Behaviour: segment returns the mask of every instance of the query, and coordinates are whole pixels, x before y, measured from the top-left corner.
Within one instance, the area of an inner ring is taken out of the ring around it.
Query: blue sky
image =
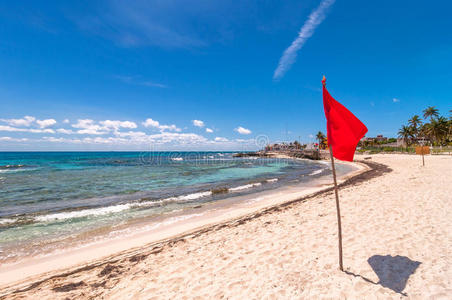
[[[26,1],[0,1],[0,150],[231,150],[254,149],[256,144],[299,138],[304,142],[313,141],[312,135],[326,128],[321,95],[321,77],[326,74],[329,92],[367,125],[370,137],[379,134],[394,136],[407,119],[430,105],[436,106],[446,117],[452,106],[452,51],[451,18],[452,2],[448,1],[269,1],[169,1]],[[281,75],[274,76],[283,53],[294,41],[312,13],[320,13],[303,40],[301,49],[295,49],[296,58],[288,61]]]

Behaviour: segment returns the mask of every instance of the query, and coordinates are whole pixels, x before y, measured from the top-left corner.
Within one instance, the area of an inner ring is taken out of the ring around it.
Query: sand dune
[[[420,157],[404,155],[373,155],[371,161],[386,165],[358,178],[340,190],[344,245],[344,272],[338,271],[336,213],[333,193],[328,192],[237,221],[222,224],[170,242],[142,248],[66,274],[55,273],[53,277],[20,290],[8,289],[7,299],[81,299],[90,298],[125,299],[129,298],[146,299],[222,299],[316,299],[320,298],[381,299],[395,299],[407,296],[414,299],[446,299],[452,295],[452,258],[450,250],[452,246],[452,157],[440,156],[426,156],[426,166],[422,167]]]

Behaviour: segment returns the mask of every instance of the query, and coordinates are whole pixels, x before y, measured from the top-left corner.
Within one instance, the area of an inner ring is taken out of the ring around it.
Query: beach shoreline
[[[0,266],[0,290],[7,291],[22,288],[32,282],[39,281],[52,276],[56,273],[65,273],[89,266],[103,264],[107,261],[132,254],[145,248],[166,243],[172,243],[186,236],[202,231],[207,231],[211,228],[235,222],[278,206],[309,198],[321,193],[328,192],[332,187],[331,180],[323,179],[323,183],[319,183],[312,187],[289,188],[251,194],[241,198],[250,198],[250,202],[242,199],[233,200],[234,204],[219,209],[208,207],[214,205],[219,206],[226,201],[230,202],[231,198],[213,203],[204,206],[201,214],[197,209],[192,209],[193,213],[190,217],[184,220],[184,215],[181,215],[182,221],[177,224],[156,230],[146,230],[128,236],[124,235],[117,239],[107,240],[78,248],[68,249],[40,257],[25,258],[20,261]],[[342,184],[355,177],[372,169],[367,162],[339,162],[343,164],[350,164],[357,169],[340,177],[337,183]],[[288,159],[296,159],[284,155],[280,155],[275,158]],[[27,274],[25,278],[23,274]]]
[[[452,260],[450,255],[452,224],[450,220],[452,203],[450,179],[452,175],[452,156],[425,156],[425,167],[420,156],[375,154],[367,156],[363,164],[370,164],[372,168],[341,183],[339,191],[341,207],[344,273],[338,267],[337,220],[334,192],[331,188],[291,201],[282,202],[267,208],[158,242],[139,247],[89,263],[64,270],[55,270],[3,288],[0,299],[91,299],[95,298],[112,299],[176,299],[194,298],[209,299],[263,299],[366,299],[370,297],[381,299],[399,299],[407,296],[413,299],[447,299],[452,292]]]

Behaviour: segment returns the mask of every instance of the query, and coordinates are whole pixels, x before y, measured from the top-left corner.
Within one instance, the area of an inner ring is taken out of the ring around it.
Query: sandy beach
[[[80,262],[77,267],[66,270],[50,270],[45,274],[14,285],[7,283],[5,269],[0,271],[3,280],[2,299],[90,299],[94,298],[115,299],[223,299],[316,299],[320,298],[381,299],[397,299],[407,296],[413,299],[447,299],[452,293],[452,260],[449,249],[452,245],[452,223],[450,219],[452,199],[452,156],[426,156],[424,168],[418,155],[371,155],[370,169],[344,182],[340,189],[345,273],[338,270],[336,210],[332,190],[319,192],[312,190],[296,196],[302,200],[292,201],[295,193],[276,203],[266,201],[258,213],[243,215],[245,210],[228,214],[229,222],[219,217],[217,224],[199,228],[194,224],[195,231],[158,243],[142,238],[131,242],[128,250],[113,247],[107,257],[88,264]],[[34,274],[22,273],[23,278]],[[355,156],[360,161],[365,156]],[[147,246],[138,246],[147,241]],[[317,194],[306,196],[308,192]]]

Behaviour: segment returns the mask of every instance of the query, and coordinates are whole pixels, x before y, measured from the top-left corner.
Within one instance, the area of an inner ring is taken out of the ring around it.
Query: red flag
[[[346,161],[353,161],[354,154],[359,140],[365,135],[368,130],[364,124],[350,112],[347,108],[337,101],[330,95],[325,86],[325,80],[322,80],[323,84],[323,101],[325,114],[327,121],[327,132],[328,144],[332,147],[333,155],[335,158]]]

